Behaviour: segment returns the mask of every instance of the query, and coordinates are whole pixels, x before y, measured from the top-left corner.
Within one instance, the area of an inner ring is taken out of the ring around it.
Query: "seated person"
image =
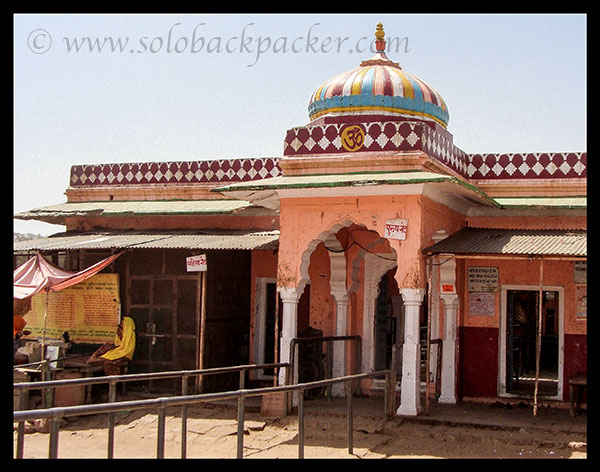
[[[128,363],[132,360],[135,349],[135,324],[132,318],[128,317],[124,317],[118,326],[115,338],[114,343],[106,343],[93,353],[87,361],[87,363],[101,363],[106,375],[119,375],[124,373]]]
[[[24,364],[29,362],[29,356],[18,351],[19,347],[21,347],[21,343],[20,338],[27,335],[32,334],[30,330],[23,330],[27,323],[23,317],[19,315],[14,315],[13,319],[14,335],[13,339],[14,345],[14,364]]]

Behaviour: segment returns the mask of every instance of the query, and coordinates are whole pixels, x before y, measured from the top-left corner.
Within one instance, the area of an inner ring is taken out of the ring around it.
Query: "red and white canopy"
[[[14,299],[23,299],[34,295],[43,291],[58,291],[79,283],[91,277],[109,265],[124,252],[119,252],[81,271],[75,272],[65,270],[50,263],[40,254],[38,254],[14,270]]]

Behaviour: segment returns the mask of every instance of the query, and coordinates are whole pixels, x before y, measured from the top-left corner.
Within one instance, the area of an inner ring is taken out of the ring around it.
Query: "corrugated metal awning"
[[[544,208],[554,208],[583,209],[587,208],[587,196],[553,196],[549,197],[529,196],[524,197],[494,197],[494,200],[506,209],[521,209]]]
[[[71,202],[43,207],[15,214],[14,218],[25,220],[36,220],[54,224],[64,224],[65,217],[93,217],[100,216],[104,217],[125,216],[154,216],[161,215],[172,216],[189,215],[228,214],[237,212],[253,206],[248,202],[240,200],[222,199],[213,199],[209,200],[181,200],[141,201],[107,201],[85,202]]]
[[[60,233],[44,238],[15,242],[13,248],[14,252],[71,250],[82,249],[187,249],[210,250],[241,250],[274,249],[278,248],[279,231],[237,231],[215,230],[198,230],[196,231],[99,231],[86,233],[72,232]]]
[[[439,242],[422,250],[425,254],[490,255],[560,256],[581,257],[587,257],[587,230],[554,229],[550,230],[464,228]]]

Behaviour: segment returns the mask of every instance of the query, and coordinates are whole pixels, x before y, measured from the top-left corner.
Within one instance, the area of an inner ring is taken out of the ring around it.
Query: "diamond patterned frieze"
[[[468,162],[466,176],[471,179],[525,179],[570,178],[587,178],[587,153],[581,153],[521,153],[499,154],[471,154],[467,156]]]
[[[341,152],[411,150],[420,149],[426,124],[415,122],[391,122],[351,123],[331,123],[298,127],[288,130],[284,143],[284,156],[339,153]]]
[[[243,158],[241,159],[230,159],[203,161],[148,163],[101,164],[95,165],[76,165],[71,167],[70,186],[116,185],[137,184],[176,183],[211,183],[247,181],[279,176],[281,172],[276,158]]]
[[[464,177],[471,179],[536,179],[559,178],[585,178],[587,174],[587,153],[557,153],[467,154],[453,144],[452,134],[443,129],[433,129],[424,123],[402,121],[404,122],[339,123],[331,123],[292,128],[288,130],[284,144],[284,156],[311,155],[342,153],[361,151],[373,152],[380,151],[421,150]]]
[[[434,130],[426,125],[414,122],[376,122],[358,124],[338,123],[294,128],[288,131],[284,147],[284,156],[344,153],[356,151],[422,150],[430,156],[469,180],[516,179],[587,178],[587,153],[513,153],[467,154],[455,146],[451,134],[444,130]],[[97,186],[178,183],[212,183],[237,182],[259,180],[282,175],[277,158],[243,158],[219,160],[179,162],[76,165],[71,167],[71,186]]]

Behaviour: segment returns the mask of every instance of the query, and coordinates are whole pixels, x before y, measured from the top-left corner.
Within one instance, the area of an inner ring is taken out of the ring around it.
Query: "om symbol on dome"
[[[352,125],[344,128],[341,133],[341,139],[342,145],[345,150],[353,152],[361,149],[364,143],[365,133],[361,126],[357,125]]]

